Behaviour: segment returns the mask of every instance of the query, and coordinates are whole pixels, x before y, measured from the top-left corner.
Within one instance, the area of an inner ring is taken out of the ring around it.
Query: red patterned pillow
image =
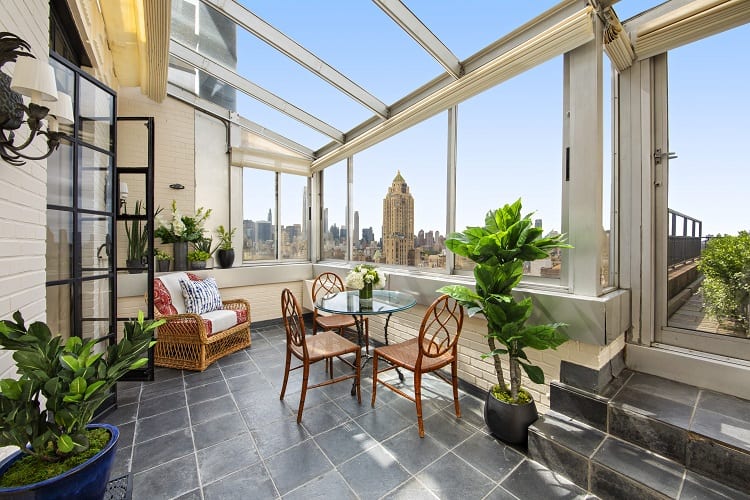
[[[191,281],[203,281],[203,278],[200,277],[192,273],[186,273],[186,274]]]
[[[240,310],[235,310],[235,311],[237,318],[237,324],[239,324],[247,322],[248,318],[248,312],[245,308]]]
[[[172,302],[170,293],[160,279],[154,279],[154,305],[157,311],[162,315],[176,315],[177,311]]]

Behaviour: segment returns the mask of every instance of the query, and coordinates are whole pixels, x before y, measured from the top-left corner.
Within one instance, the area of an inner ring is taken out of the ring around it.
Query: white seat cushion
[[[238,324],[238,318],[235,310],[215,310],[213,311],[201,314],[202,318],[211,322],[211,334],[215,334],[230,328]]]

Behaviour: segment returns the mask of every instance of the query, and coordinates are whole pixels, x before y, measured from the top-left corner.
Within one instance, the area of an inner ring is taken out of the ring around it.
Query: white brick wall
[[[30,161],[19,167],[10,165],[0,159],[0,318],[7,319],[17,310],[21,311],[26,321],[45,320],[46,299],[45,291],[46,189],[47,178],[46,161]],[[31,44],[31,51],[38,59],[46,60],[48,56],[48,0],[3,0],[0,21],[0,31],[10,31]],[[0,378],[15,376],[14,363],[9,352],[0,350]],[[27,154],[38,154],[42,152],[42,146],[34,145],[27,149]],[[12,75],[13,65],[7,63],[2,69],[7,74]],[[2,448],[0,452],[0,458],[12,452],[13,448]],[[39,145],[44,145],[44,141],[37,139]]]

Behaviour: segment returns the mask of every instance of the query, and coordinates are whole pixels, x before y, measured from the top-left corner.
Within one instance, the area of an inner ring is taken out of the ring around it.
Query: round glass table
[[[315,306],[318,310],[335,314],[351,314],[355,321],[358,339],[358,343],[362,348],[363,342],[363,316],[386,314],[384,329],[385,342],[388,346],[388,324],[392,314],[413,307],[416,303],[415,297],[408,293],[390,290],[376,290],[372,291],[372,301],[361,302],[359,296],[359,292],[355,290],[345,291],[322,295],[316,298]],[[364,366],[370,358],[366,355],[362,365]],[[399,377],[403,382],[403,375],[397,370]],[[355,386],[352,390],[354,395]]]

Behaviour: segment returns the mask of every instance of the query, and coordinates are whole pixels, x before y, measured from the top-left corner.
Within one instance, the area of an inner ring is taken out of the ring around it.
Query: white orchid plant
[[[359,290],[365,287],[365,283],[369,283],[373,285],[373,288],[384,288],[386,281],[386,277],[384,273],[371,264],[358,264],[348,273],[345,279],[345,283],[348,288]]]

